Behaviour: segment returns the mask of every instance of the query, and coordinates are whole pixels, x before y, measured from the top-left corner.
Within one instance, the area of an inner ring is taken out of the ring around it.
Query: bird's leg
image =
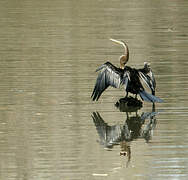
[[[152,112],[155,112],[155,103],[153,103],[152,108]]]
[[[126,113],[126,118],[127,116],[126,123],[129,119],[129,116],[127,110]]]
[[[126,94],[125,98],[129,97],[128,96],[128,92],[126,92]]]
[[[136,117],[138,117],[138,109],[136,112]]]

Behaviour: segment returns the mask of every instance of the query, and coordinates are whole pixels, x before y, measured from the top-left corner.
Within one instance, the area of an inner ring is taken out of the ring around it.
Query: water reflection
[[[127,161],[127,166],[131,159],[131,141],[132,141],[138,138],[143,138],[148,143],[150,139],[151,141],[152,135],[154,133],[152,133],[155,128],[157,122],[156,119],[157,112],[155,110],[155,104],[153,104],[151,112],[143,112],[140,116],[137,109],[133,112],[133,109],[123,109],[126,114],[126,119],[123,125],[122,124],[108,125],[108,124],[102,117],[99,112],[93,112],[91,116],[92,116],[93,122],[95,124],[100,140],[98,142],[108,150],[112,150],[113,146],[118,145],[120,145],[120,156],[127,156],[128,160]],[[121,107],[120,111],[122,111],[122,106],[121,103],[119,107]],[[132,111],[135,115],[129,115]],[[148,119],[150,120],[146,122],[147,118]]]

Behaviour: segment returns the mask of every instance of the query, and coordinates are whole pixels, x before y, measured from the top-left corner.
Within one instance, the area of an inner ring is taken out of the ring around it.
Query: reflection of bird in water
[[[136,110],[136,115],[134,116],[129,117],[128,112],[126,112],[127,118],[126,122],[128,126],[131,133],[132,140],[140,137],[145,139],[148,143],[152,136],[152,132],[156,125],[156,116],[157,112],[155,112],[155,104],[153,104],[152,108],[152,112],[143,112],[140,117],[137,112]],[[149,119],[149,121],[145,126],[145,120],[148,119]]]
[[[98,134],[100,138],[100,144],[104,146],[105,148],[112,149],[114,145],[119,145],[120,143],[121,148],[120,155],[125,155],[128,157],[128,161],[130,161],[131,155],[130,142],[135,139],[139,138],[143,138],[148,142],[151,138],[151,133],[155,127],[156,123],[156,119],[155,117],[157,113],[155,111],[155,107],[153,106],[152,112],[147,113],[143,113],[141,114],[143,115],[139,116],[136,111],[136,116],[129,117],[129,115],[127,112],[127,118],[124,124],[122,125],[117,125],[109,126],[103,119],[98,112],[93,112],[92,116],[94,124],[95,124]],[[144,126],[146,118],[147,120],[149,117],[149,122]]]
[[[157,122],[156,121],[156,115],[159,113],[155,111],[155,104],[153,104],[152,108],[152,112],[150,113],[143,113],[141,117],[144,119],[145,119],[149,118],[150,120],[148,124],[147,122],[147,124],[142,130],[142,137],[147,141],[145,142],[149,142],[150,138],[151,140],[153,129],[154,131]]]
[[[151,69],[149,65],[150,64],[146,62],[145,61],[143,69],[138,69],[132,68],[126,65],[129,59],[129,50],[127,45],[125,42],[116,40],[114,39],[110,39],[110,40],[123,46],[125,51],[124,55],[120,55],[120,67],[118,68],[109,62],[104,63],[103,65],[99,67],[96,71],[100,71],[98,75],[94,89],[91,97],[92,97],[93,100],[98,100],[102,93],[110,86],[117,88],[121,87],[119,86],[123,84],[126,92],[126,96],[127,98],[129,92],[135,94],[135,99],[137,96],[137,94],[139,94],[142,100],[152,102],[161,102],[163,101],[159,98],[155,96],[155,90],[156,84],[154,76]],[[152,94],[147,93],[144,88],[142,84],[143,81],[151,90]]]
[[[130,133],[128,129],[127,124],[126,124],[122,126],[118,125],[110,126],[105,122],[98,112],[93,112],[92,116],[94,124],[95,124],[97,130],[100,137],[100,144],[104,145],[107,148],[112,148],[114,144],[119,144],[119,142],[123,140],[130,141],[131,137],[130,138]]]

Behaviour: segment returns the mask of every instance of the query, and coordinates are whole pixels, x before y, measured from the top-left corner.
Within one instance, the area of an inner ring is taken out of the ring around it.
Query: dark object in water
[[[141,101],[136,98],[134,98],[130,96],[128,97],[122,98],[118,100],[115,104],[116,107],[122,112],[133,112],[138,110],[142,108],[142,103],[143,105],[142,101]]]
[[[164,101],[155,96],[156,81],[155,80],[154,75],[149,65],[149,63],[145,62],[143,68],[141,69],[137,69],[126,66],[127,61],[128,63],[129,56],[129,52],[128,47],[126,43],[122,41],[118,41],[113,39],[109,39],[119,44],[123,45],[123,46],[125,50],[125,54],[121,56],[120,57],[120,67],[118,68],[109,62],[104,63],[103,65],[99,67],[96,71],[100,71],[97,78],[93,92],[91,96],[91,97],[93,101],[98,100],[103,92],[110,86],[111,86],[115,88],[119,88],[122,84],[123,85],[126,92],[126,97],[128,97],[128,92],[132,93],[136,95],[136,98],[138,93],[143,101],[154,102],[162,102]],[[148,87],[149,87],[152,93],[152,94],[147,93],[144,88],[142,84],[142,81]]]

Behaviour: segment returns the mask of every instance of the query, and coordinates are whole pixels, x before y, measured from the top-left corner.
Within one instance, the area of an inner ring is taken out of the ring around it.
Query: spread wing
[[[110,62],[106,62],[106,63],[99,67],[96,71],[100,71],[97,78],[93,92],[91,96],[92,100],[95,101],[95,100],[97,101],[103,92],[110,86],[114,87],[115,88],[119,88],[121,84],[125,84],[125,89],[128,83],[128,78],[129,80],[127,73],[124,73],[124,71],[116,67],[112,64]]]
[[[155,94],[156,83],[154,75],[151,69],[150,70],[150,67],[148,71],[145,71],[144,67],[143,69],[139,69],[138,73],[139,71],[139,76],[146,85],[151,89],[152,93],[152,95],[156,95]]]

